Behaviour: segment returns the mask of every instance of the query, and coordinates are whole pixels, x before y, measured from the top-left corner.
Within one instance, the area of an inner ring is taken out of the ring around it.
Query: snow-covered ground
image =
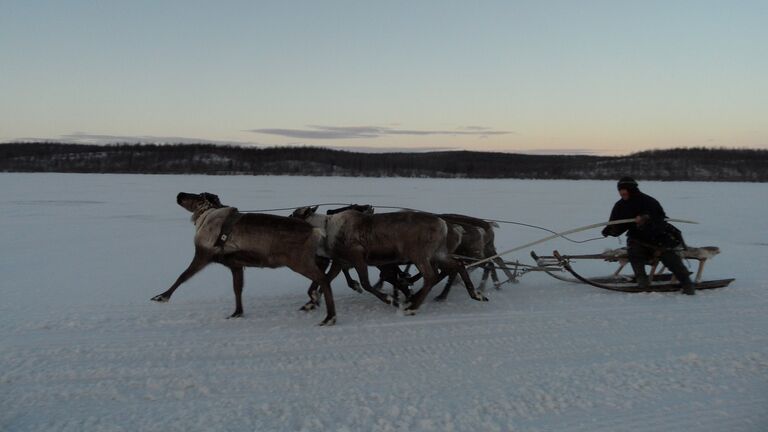
[[[224,202],[245,210],[326,202],[374,203],[521,221],[562,230],[605,220],[617,196],[613,182],[477,180],[16,174],[0,175],[0,430],[113,431],[157,430],[458,431],[768,431],[768,188],[765,184],[642,183],[640,187],[661,201],[670,216],[698,220],[701,225],[680,225],[690,245],[719,245],[724,252],[708,265],[708,278],[737,277],[733,286],[688,297],[677,294],[622,294],[556,281],[542,274],[527,274],[520,284],[489,292],[490,303],[474,302],[457,286],[446,303],[426,302],[416,316],[407,316],[367,295],[350,291],[339,278],[334,285],[340,322],[332,328],[317,327],[324,311],[298,312],[305,300],[307,281],[285,270],[249,269],[246,273],[245,318],[226,320],[234,307],[229,271],[214,264],[181,287],[168,305],[148,301],[169,286],[192,258],[190,215],[175,204],[176,192],[216,192]],[[528,228],[504,225],[497,235],[500,251],[547,235]],[[612,238],[579,245],[557,240],[537,247],[537,251],[597,252],[620,244]],[[608,273],[612,266],[591,262],[582,268],[589,274]],[[525,251],[516,256],[523,262],[532,262]],[[575,236],[595,237],[597,230]]]

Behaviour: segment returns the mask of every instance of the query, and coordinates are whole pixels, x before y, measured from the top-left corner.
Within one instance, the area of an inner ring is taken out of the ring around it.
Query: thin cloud
[[[306,139],[367,139],[395,135],[423,136],[432,135],[458,135],[484,137],[490,135],[501,135],[513,133],[508,131],[499,131],[475,126],[456,130],[421,130],[374,126],[331,126],[309,125],[303,129],[264,128],[247,130],[250,132],[282,136],[291,138]]]
[[[362,146],[352,146],[348,147],[340,146],[333,146],[331,147],[326,147],[336,150],[340,150],[361,153],[420,153],[433,152],[456,151],[462,150],[461,148],[455,147],[430,147],[426,146],[422,147],[384,147]]]
[[[378,129],[365,127],[351,127],[347,128],[337,127],[317,127],[314,129],[287,129],[273,128],[253,129],[248,131],[263,134],[277,135],[291,138],[306,139],[338,139],[361,138],[375,138],[380,136]]]
[[[470,125],[471,126],[467,126],[463,127],[463,129],[477,131],[484,131],[491,130],[491,128],[482,126]]]

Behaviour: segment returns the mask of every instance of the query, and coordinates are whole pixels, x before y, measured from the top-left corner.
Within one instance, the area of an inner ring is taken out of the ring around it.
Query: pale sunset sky
[[[692,146],[768,148],[768,1],[121,1],[0,1],[0,141],[50,139],[78,142],[176,142],[205,141],[262,145],[309,145],[349,148],[405,149],[452,148],[516,152],[622,154],[645,149]]]

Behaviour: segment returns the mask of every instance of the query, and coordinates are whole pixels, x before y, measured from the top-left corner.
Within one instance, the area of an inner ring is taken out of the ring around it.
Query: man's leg
[[[695,294],[695,290],[691,281],[688,270],[677,253],[672,250],[668,250],[661,254],[660,258],[663,263],[675,276],[681,284],[683,294],[691,295]]]
[[[651,255],[652,251],[648,248],[630,239],[627,243],[627,248],[628,258],[635,275],[636,282],[640,288],[647,289],[650,284],[645,268],[647,262]]]

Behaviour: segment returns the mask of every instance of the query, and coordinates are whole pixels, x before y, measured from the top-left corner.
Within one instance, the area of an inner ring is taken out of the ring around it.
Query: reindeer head
[[[374,214],[374,210],[373,206],[369,205],[363,205],[354,204],[336,209],[331,209],[327,210],[326,214],[331,215],[342,212],[348,210],[353,210],[361,213],[365,215],[370,215]]]
[[[205,192],[198,194],[194,194],[181,192],[177,196],[177,203],[184,208],[193,214],[193,219],[195,218],[207,210],[220,208],[224,207],[220,201],[218,196],[214,194]]]
[[[296,209],[290,216],[290,217],[304,220],[308,219],[315,214],[319,206],[308,206],[306,207],[301,207]]]

